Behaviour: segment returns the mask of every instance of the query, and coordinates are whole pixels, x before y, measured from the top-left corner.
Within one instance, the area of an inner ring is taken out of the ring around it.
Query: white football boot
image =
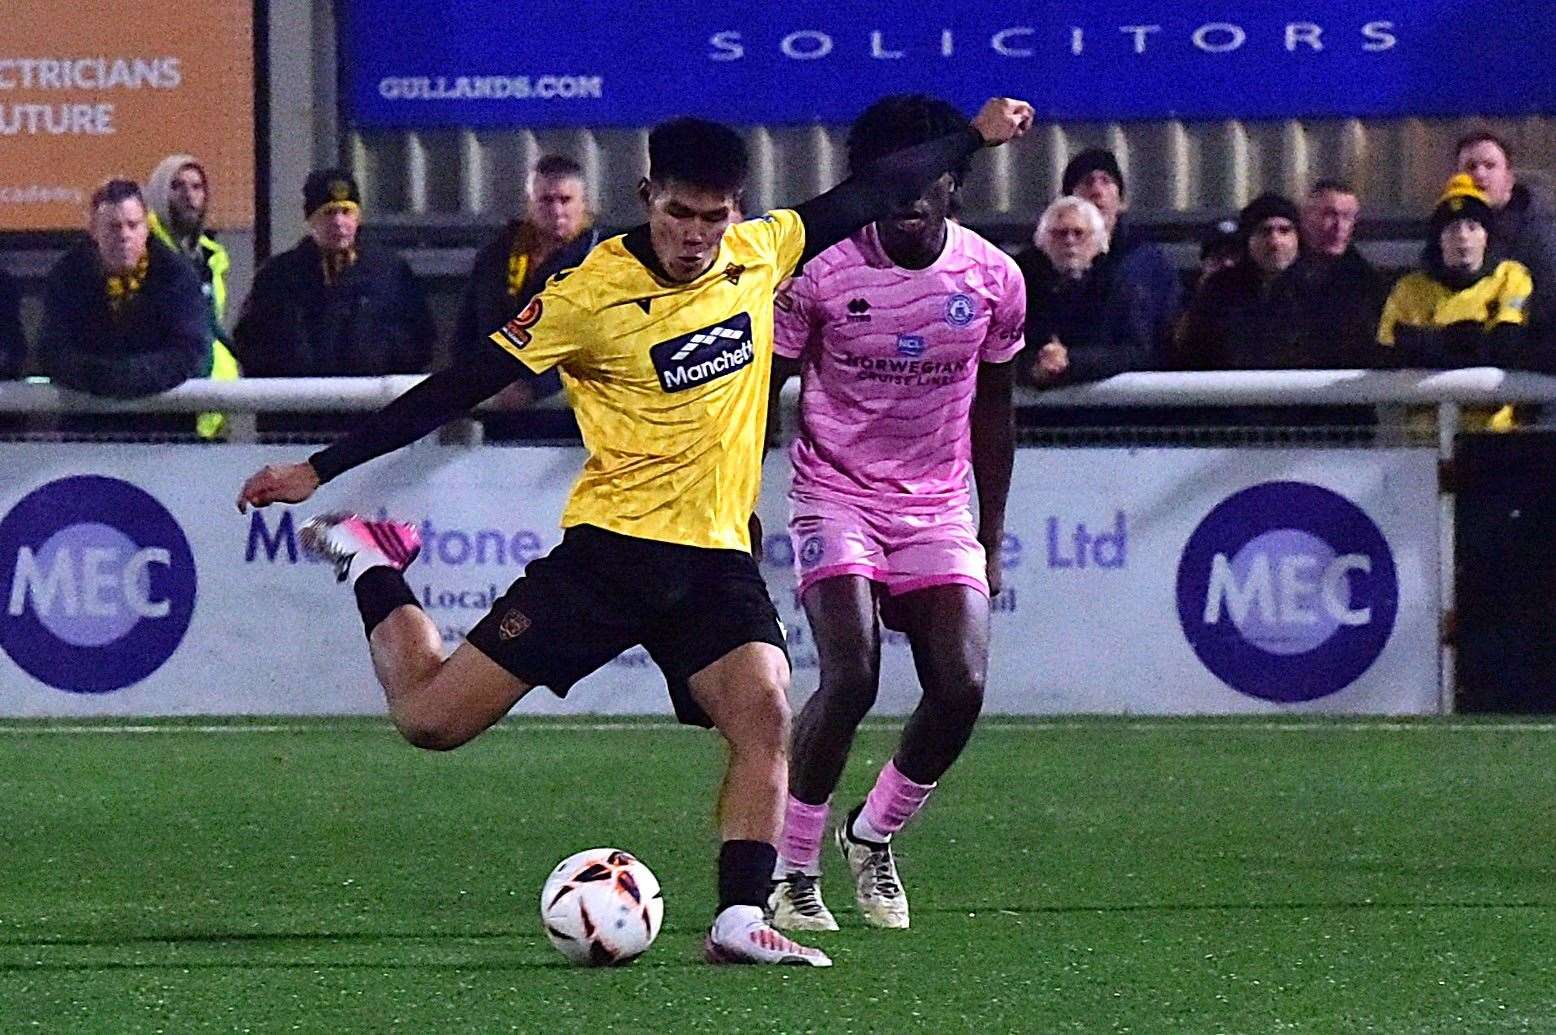
[[[772,925],[785,930],[808,931],[837,931],[839,927],[834,916],[825,904],[820,893],[820,877],[799,871],[792,871],[774,881],[768,902],[768,911]]]
[[[715,964],[752,964],[830,967],[833,961],[821,950],[798,944],[770,926],[763,917],[761,908],[754,906],[732,906],[720,913],[706,938],[704,949],[707,962]]]
[[[855,808],[836,829],[836,843],[854,878],[856,886],[856,903],[866,923],[879,928],[904,929],[909,928],[909,910],[907,898],[898,874],[890,843],[862,841],[854,837],[850,829],[861,807]]]

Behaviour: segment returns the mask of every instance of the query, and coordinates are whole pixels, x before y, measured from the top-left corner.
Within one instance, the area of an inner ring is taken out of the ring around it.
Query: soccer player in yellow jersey
[[[352,584],[392,720],[411,744],[430,749],[457,748],[500,719],[535,685],[563,696],[574,683],[633,645],[642,644],[664,673],[680,720],[717,728],[729,744],[719,795],[718,911],[704,946],[710,962],[829,966],[828,956],[772,930],[763,917],[787,785],[788,664],[781,627],[749,548],[748,522],[758,496],[773,336],[772,298],[777,286],[807,260],[909,199],[980,147],[1002,144],[1026,131],[1034,114],[1025,102],[993,98],[967,129],[888,156],[811,201],[737,224],[748,158],[741,137],[720,124],[684,117],[657,126],[649,136],[649,176],[639,187],[648,222],[595,248],[577,269],[559,275],[493,339],[494,347],[459,367],[434,375],[305,463],[267,466],[244,483],[238,507],[301,502],[340,472],[414,441],[522,376],[559,368],[589,455],[563,516],[564,541],[532,564],[446,660],[437,629],[419,607],[402,573],[420,549],[414,525],[335,514],[313,519],[301,532],[305,547],[335,562],[338,577]]]

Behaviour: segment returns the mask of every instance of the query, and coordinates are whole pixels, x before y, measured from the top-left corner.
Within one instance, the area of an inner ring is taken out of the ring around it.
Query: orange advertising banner
[[[0,231],[75,228],[85,225],[86,205],[93,189],[108,178],[128,178],[144,184],[152,170],[167,154],[188,153],[206,168],[212,196],[210,226],[243,229],[253,225],[254,167],[252,0],[96,0],[88,5],[61,0],[6,0],[0,37]]]

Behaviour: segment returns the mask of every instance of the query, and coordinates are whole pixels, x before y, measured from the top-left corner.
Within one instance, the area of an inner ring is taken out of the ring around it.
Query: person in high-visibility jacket
[[[240,375],[239,366],[231,350],[225,324],[230,260],[226,249],[207,228],[211,191],[204,165],[191,154],[172,154],[162,160],[150,174],[144,192],[150,210],[148,222],[153,235],[190,262],[199,277],[203,293],[209,303],[212,338],[209,368],[203,376],[217,380],[236,380]],[[204,439],[223,437],[226,430],[226,416],[219,413],[203,413],[197,416],[196,431]]]
[[[1529,304],[1534,285],[1528,269],[1516,260],[1488,261],[1488,240],[1495,216],[1486,196],[1466,174],[1457,174],[1449,180],[1431,218],[1429,238],[1424,249],[1423,268],[1402,277],[1388,297],[1376,337],[1389,365],[1406,368],[1453,368],[1487,366],[1528,369],[1541,367],[1530,350],[1527,332]],[[1503,431],[1514,426],[1512,407],[1504,407],[1493,415],[1466,413],[1468,424]]]

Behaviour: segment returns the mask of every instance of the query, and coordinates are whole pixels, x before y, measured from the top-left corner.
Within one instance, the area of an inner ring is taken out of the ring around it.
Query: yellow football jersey
[[[791,209],[730,226],[707,273],[687,284],[662,281],[627,250],[621,236],[600,243],[577,269],[557,276],[492,340],[537,373],[558,366],[589,455],[564,511],[561,526],[589,524],[634,537],[709,548],[749,549],[747,523],[759,493],[773,337],[773,296],[778,284],[792,272],[804,249],[803,223]]]

